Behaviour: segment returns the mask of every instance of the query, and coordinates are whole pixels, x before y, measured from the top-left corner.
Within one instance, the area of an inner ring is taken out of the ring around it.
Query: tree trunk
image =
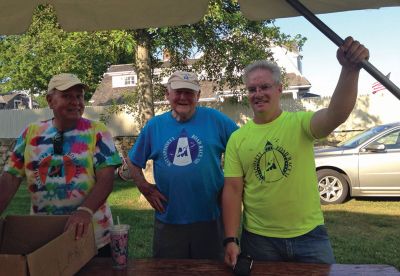
[[[154,111],[152,79],[151,73],[150,60],[150,34],[144,29],[140,29],[135,32],[137,36],[135,36],[137,45],[136,48],[136,62],[135,67],[138,78],[138,91],[139,95],[138,102],[139,125],[141,129],[148,120],[154,116]]]
[[[150,58],[150,35],[145,29],[141,29],[136,31],[136,44],[137,42],[136,51],[136,71],[138,78],[138,91],[139,95],[138,102],[138,113],[139,125],[140,129],[145,125],[148,120],[154,116],[153,90],[152,81],[151,69],[150,64],[151,63]],[[151,183],[155,183],[153,177],[153,165],[148,163],[148,164],[143,172],[146,179]],[[142,194],[139,201],[146,202],[147,201]]]

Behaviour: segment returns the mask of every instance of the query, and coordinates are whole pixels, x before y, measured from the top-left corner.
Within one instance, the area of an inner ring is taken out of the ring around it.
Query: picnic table
[[[129,259],[128,266],[124,271],[112,270],[111,258],[93,258],[88,264],[79,271],[77,275],[81,276],[98,275],[96,276],[109,275],[134,275],[147,276],[160,275],[164,276],[173,275],[177,276],[190,275],[200,275],[204,276],[213,275],[220,276],[229,275],[233,275],[232,270],[223,263],[211,260],[181,259]],[[331,275],[329,276],[342,275],[361,275],[366,276],[371,275],[384,275],[389,276],[400,275],[400,273],[394,266],[379,264],[332,264],[334,265],[322,264],[294,263],[286,262],[262,262],[254,261],[252,269],[251,275],[296,275],[303,276],[307,275],[320,276]]]

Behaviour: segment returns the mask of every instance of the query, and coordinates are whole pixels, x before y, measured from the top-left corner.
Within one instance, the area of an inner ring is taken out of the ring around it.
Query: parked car
[[[341,142],[335,146],[325,147],[315,147],[315,157],[319,191],[322,204],[334,204],[341,203],[350,197],[374,196],[400,196],[400,122],[372,127],[348,140]]]

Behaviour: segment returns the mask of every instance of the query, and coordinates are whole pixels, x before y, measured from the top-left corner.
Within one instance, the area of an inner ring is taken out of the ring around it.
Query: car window
[[[370,139],[381,132],[390,127],[388,126],[377,126],[372,128],[371,128],[364,131],[349,139],[342,142],[337,145],[339,146],[353,148],[358,146]]]
[[[391,132],[380,138],[372,143],[373,145],[381,144],[385,145],[386,149],[400,149],[400,130],[396,130],[396,131]]]

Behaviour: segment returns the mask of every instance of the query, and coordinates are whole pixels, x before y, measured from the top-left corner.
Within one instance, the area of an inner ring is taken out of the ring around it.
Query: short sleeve
[[[25,175],[25,167],[24,163],[25,157],[24,155],[27,142],[27,138],[29,129],[29,126],[22,131],[22,132],[17,139],[16,142],[15,146],[6,165],[4,169],[4,171],[9,173],[18,177],[24,177]]]
[[[244,174],[243,170],[238,153],[238,149],[236,145],[237,144],[237,140],[238,136],[236,131],[231,136],[228,142],[226,149],[224,161],[224,176],[227,177],[242,177]]]
[[[139,135],[133,146],[129,152],[128,157],[132,164],[139,167],[144,168],[146,167],[146,163],[151,151],[151,149],[150,144],[151,146],[149,130],[150,126],[149,125],[153,121],[149,121],[142,130]]]
[[[224,123],[224,132],[223,132],[225,137],[224,138],[225,142],[224,144],[226,145],[228,140],[233,132],[237,130],[238,128],[237,124],[234,121],[224,114],[221,114],[222,120]]]
[[[302,129],[306,134],[309,138],[309,139],[313,141],[316,139],[312,133],[311,128],[311,121],[314,114],[314,112],[310,111],[305,112],[305,111],[301,112],[297,112],[296,115],[300,116],[301,123]]]
[[[110,132],[106,129],[105,125],[99,122],[96,122],[95,129],[95,143],[96,143],[95,147],[94,158],[94,168],[99,169],[110,166],[119,166],[121,163],[121,159],[117,150],[116,150],[113,138]]]

